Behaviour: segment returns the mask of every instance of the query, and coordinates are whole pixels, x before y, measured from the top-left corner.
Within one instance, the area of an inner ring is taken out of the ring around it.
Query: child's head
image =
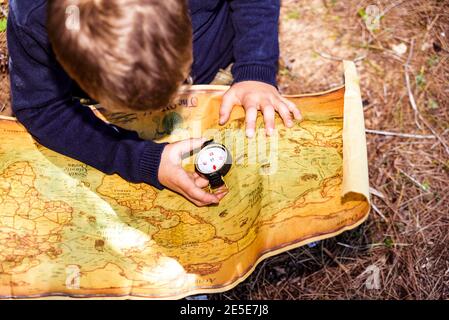
[[[132,110],[141,111],[158,108],[166,105],[174,95],[182,81],[187,78],[192,58],[192,28],[185,0],[48,0],[48,34],[58,60],[66,71],[80,86],[85,92],[111,110]]]

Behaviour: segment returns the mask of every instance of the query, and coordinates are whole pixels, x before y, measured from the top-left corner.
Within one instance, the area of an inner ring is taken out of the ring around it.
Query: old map
[[[138,115],[123,114],[101,115],[118,126],[135,130],[143,137],[166,141],[174,141],[193,136],[207,135],[227,145],[233,154],[234,165],[226,179],[230,192],[219,206],[198,208],[167,189],[161,192],[147,185],[128,183],[116,175],[108,176],[88,166],[49,150],[36,143],[23,127],[11,118],[0,119],[0,298],[42,298],[54,296],[77,298],[178,298],[199,293],[224,291],[244,280],[262,259],[316,240],[332,236],[359,225],[366,219],[369,210],[366,147],[360,94],[353,64],[345,62],[346,86],[324,93],[314,95],[289,97],[301,108],[305,120],[291,129],[285,129],[278,118],[276,136],[265,138],[261,118],[259,124],[261,129],[256,138],[249,140],[244,138],[244,112],[236,106],[229,124],[223,127],[218,126],[218,111],[224,87],[194,87],[180,96],[176,103],[162,111]],[[192,157],[185,160],[185,168],[193,170]]]

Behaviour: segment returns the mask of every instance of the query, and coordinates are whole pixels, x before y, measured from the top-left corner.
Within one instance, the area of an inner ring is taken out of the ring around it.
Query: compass
[[[216,189],[226,184],[222,178],[228,173],[231,168],[232,164],[232,157],[230,153],[227,148],[223,145],[210,140],[204,143],[201,149],[196,158],[195,163],[195,167],[197,172],[204,177],[209,180],[211,189]]]

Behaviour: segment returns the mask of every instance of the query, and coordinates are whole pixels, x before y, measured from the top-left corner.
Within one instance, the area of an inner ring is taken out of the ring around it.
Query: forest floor
[[[449,299],[449,27],[449,0],[391,0],[283,0],[281,18],[281,51],[280,88],[283,93],[307,93],[321,91],[343,84],[341,59],[356,60],[360,75],[366,122],[372,199],[372,212],[367,222],[358,228],[331,239],[319,242],[313,247],[302,247],[268,259],[261,263],[247,280],[232,290],[221,294],[209,295],[208,299]],[[0,31],[0,112],[10,106],[5,32]],[[0,0],[0,22],[7,13],[6,0]]]

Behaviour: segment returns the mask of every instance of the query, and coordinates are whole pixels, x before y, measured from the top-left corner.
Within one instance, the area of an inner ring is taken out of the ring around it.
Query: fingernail
[[[272,128],[268,128],[267,130],[267,134],[268,136],[272,136],[274,131]]]
[[[287,121],[287,126],[289,127],[291,127],[295,124],[291,121]]]
[[[246,132],[246,134],[248,138],[252,138],[254,135],[254,131],[250,129],[247,129]]]

